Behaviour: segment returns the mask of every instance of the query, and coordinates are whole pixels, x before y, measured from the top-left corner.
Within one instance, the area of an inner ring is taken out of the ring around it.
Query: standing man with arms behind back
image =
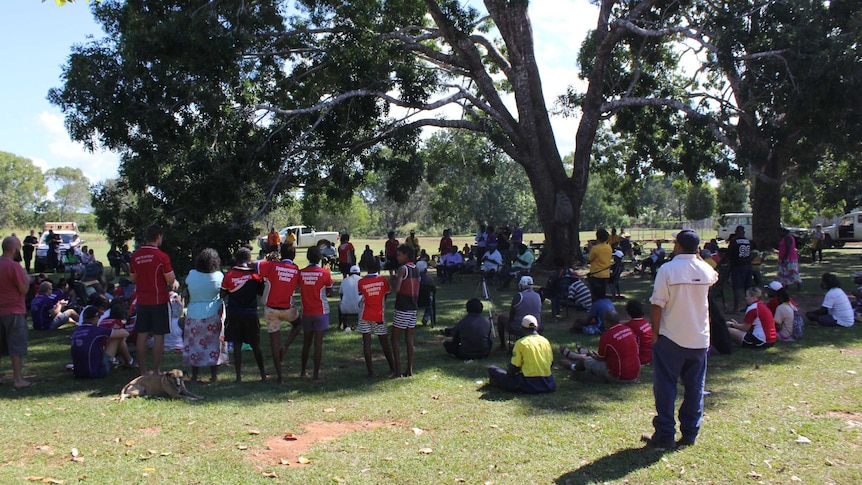
[[[28,330],[26,320],[26,313],[25,296],[29,288],[29,281],[27,275],[19,262],[21,258],[21,243],[15,235],[2,239],[2,257],[0,257],[0,357],[9,355],[12,363],[14,381],[12,386],[15,390],[28,387],[34,384],[23,379],[22,368],[22,356],[27,354],[27,342]]]
[[[659,268],[651,298],[651,319],[653,334],[654,397],[657,416],[653,418],[654,433],[642,435],[642,439],[651,447],[662,450],[673,448],[676,424],[674,419],[677,390],[677,381],[681,380],[684,388],[684,396],[679,412],[681,438],[676,444],[680,446],[693,445],[698,437],[703,411],[703,392],[705,379],[707,352],[710,342],[708,300],[709,289],[718,279],[717,273],[696,255],[700,239],[694,231],[683,230],[677,234],[673,253],[675,257]]]
[[[130,265],[130,280],[136,284],[137,300],[137,310],[136,329],[138,333],[136,341],[136,358],[139,364],[141,375],[147,375],[146,342],[149,335],[154,335],[153,354],[153,375],[161,374],[161,363],[164,351],[164,335],[170,333],[169,291],[178,289],[178,284],[168,255],[159,249],[163,239],[162,227],[154,223],[146,228],[144,244],[132,254]]]

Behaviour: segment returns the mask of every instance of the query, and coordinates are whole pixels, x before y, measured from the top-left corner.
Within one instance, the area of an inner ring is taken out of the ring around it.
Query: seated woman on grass
[[[751,287],[746,292],[745,299],[748,305],[745,313],[744,322],[740,323],[732,319],[727,322],[731,337],[736,343],[744,347],[759,348],[771,347],[776,341],[776,330],[773,315],[766,305],[761,301],[762,291],[757,287]]]
[[[822,273],[820,288],[827,290],[820,308],[817,310],[807,312],[806,316],[814,325],[829,326],[836,326],[849,327],[854,324],[854,314],[852,306],[848,297],[844,292],[836,275],[829,273]]]

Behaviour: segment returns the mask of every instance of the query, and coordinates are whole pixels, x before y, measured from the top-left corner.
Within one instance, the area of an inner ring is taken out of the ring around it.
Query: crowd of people
[[[587,313],[572,324],[573,333],[600,334],[597,350],[560,346],[558,363],[573,372],[606,382],[629,383],[638,381],[641,366],[653,365],[656,414],[653,432],[643,438],[650,446],[665,448],[696,442],[703,408],[703,387],[708,351],[730,352],[723,340],[748,348],[763,348],[802,337],[805,316],[813,325],[850,327],[858,317],[862,286],[848,296],[833,273],[822,273],[821,288],[827,292],[819,309],[801,313],[787,287],[800,284],[794,237],[785,233],[779,245],[778,279],[762,289],[755,282],[752,267],[752,244],[739,227],[723,255],[734,292],[733,311],[743,314],[742,319],[725,318],[712,289],[721,278],[717,255],[690,229],[676,233],[670,254],[658,246],[642,264],[651,267],[654,280],[648,313],[638,300],[625,303],[626,322],[607,294],[614,265],[632,252],[628,235],[600,229],[586,254],[589,265],[587,284],[561,260],[556,260],[545,287],[535,286],[531,272],[536,260],[517,223],[512,230],[483,226],[475,237],[475,246],[459,250],[446,229],[436,250],[440,256],[432,258],[421,247],[414,232],[401,244],[390,232],[383,254],[376,257],[367,245],[359,262],[349,234],[342,234],[333,258],[343,278],[339,287],[338,328],[360,332],[367,377],[375,376],[372,334],[377,336],[390,378],[414,375],[414,332],[419,319],[421,288],[436,284],[427,273],[430,265],[436,266],[438,284],[449,284],[473,262],[485,281],[499,280],[502,290],[513,280],[519,281],[507,312],[492,313],[478,297],[466,300],[464,317],[441,333],[450,338],[443,343],[444,352],[466,361],[488,358],[497,339],[500,350],[512,352],[508,368],[488,366],[490,383],[507,390],[530,393],[555,391],[553,346],[544,335],[543,301],[551,299],[551,316],[558,317],[562,299]],[[22,244],[16,237],[5,237],[0,268],[0,328],[4,354],[11,357],[15,390],[33,385],[21,375],[21,357],[27,353],[26,294],[36,291],[29,305],[35,329],[55,330],[67,324],[75,326],[70,343],[75,377],[103,377],[115,366],[137,368],[141,375],[161,372],[167,338],[181,339],[166,346],[181,352],[183,365],[191,368],[191,380],[200,381],[200,368],[210,368],[210,381],[218,380],[218,368],[232,357],[236,382],[242,381],[243,347],[250,350],[262,380],[268,380],[261,344],[258,305],[261,300],[276,381],[284,383],[283,360],[292,342],[302,333],[299,376],[320,383],[324,336],[330,325],[330,302],[335,284],[320,247],[307,248],[308,265],[302,269],[295,263],[296,249],[290,241],[273,241],[274,249],[262,260],[253,262],[250,247],[237,249],[226,272],[216,250],[202,249],[184,283],[189,295],[186,303],[179,295],[180,284],[169,258],[160,248],[164,238],[159,225],[147,227],[143,243],[115,271],[128,273],[118,286],[106,283],[102,271],[88,276],[87,267],[98,262],[84,245],[69,250],[84,267],[79,281],[76,273],[55,283],[42,276],[31,280],[20,263]],[[675,444],[674,398],[680,381],[685,393],[679,413],[681,440]],[[394,293],[392,325],[386,325],[386,296]],[[291,325],[286,341],[281,340],[281,324]],[[108,258],[126,259],[113,246]],[[294,293],[300,291],[301,311],[294,306]],[[852,275],[857,286],[862,284],[861,272]]]

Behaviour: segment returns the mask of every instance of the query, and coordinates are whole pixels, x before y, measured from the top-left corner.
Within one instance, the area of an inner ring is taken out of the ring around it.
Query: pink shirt
[[[329,314],[329,305],[326,293],[327,288],[331,288],[333,284],[330,272],[327,270],[317,265],[310,265],[300,271],[300,282],[299,284],[303,309],[302,310],[303,315],[316,316]]]
[[[778,246],[778,259],[782,261],[798,262],[798,255],[796,247],[795,238],[791,235],[786,236],[781,239]],[[789,238],[790,242],[786,243]]]
[[[21,264],[8,257],[0,257],[0,316],[17,315],[26,314],[25,296],[18,291],[20,286],[29,284],[27,275]]]

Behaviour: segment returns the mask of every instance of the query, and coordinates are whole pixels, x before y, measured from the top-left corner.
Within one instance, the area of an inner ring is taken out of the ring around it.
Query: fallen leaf
[[[23,480],[30,481],[40,481],[44,478],[41,476],[28,476],[23,478],[25,479]]]
[[[433,453],[433,450],[430,448],[422,448],[418,450],[418,451],[423,454],[429,454]]]
[[[50,451],[51,449],[51,447],[46,445],[40,445],[35,447],[35,449],[38,451]]]
[[[147,467],[148,468],[144,468],[143,467],[142,472],[148,473],[146,472],[154,472],[155,470],[155,468]]]
[[[797,482],[801,482],[803,480],[797,476],[793,475],[795,476],[791,476],[791,481]]]
[[[249,434],[252,435],[258,435],[262,433],[258,430],[256,430],[252,429],[254,430],[249,430]]]
[[[137,458],[141,461],[145,461],[148,460],[152,458],[152,455],[142,455]]]
[[[263,472],[263,476],[267,478],[278,478],[278,475],[274,472]]]
[[[161,455],[160,456],[164,457],[169,456],[173,453],[171,452],[163,452],[159,454]]]
[[[298,439],[299,438],[295,435],[291,433],[286,433],[283,437],[284,440],[289,441],[294,441]]]
[[[797,443],[806,444],[810,444],[812,443],[810,439],[801,435],[800,435],[796,438],[795,442]]]
[[[152,455],[158,454],[158,451],[156,450],[151,450],[153,449],[149,450],[148,449],[148,453]]]
[[[438,395],[432,395],[431,398],[433,400],[438,400],[440,396]]]
[[[428,412],[428,411],[424,409],[420,411],[420,414],[424,415],[429,413]]]
[[[282,465],[288,465],[290,464],[288,459],[286,458],[281,458],[279,462]]]
[[[132,446],[136,443],[135,442],[134,440],[129,440],[125,442],[125,446],[131,447]]]
[[[847,370],[846,372],[849,374],[853,375],[857,374],[857,372],[853,370]]]
[[[419,428],[415,427],[413,429],[412,427],[412,431],[416,436],[421,435],[425,433],[425,431]]]
[[[71,461],[80,463],[84,461],[84,458],[82,457],[73,457],[72,456]]]
[[[71,451],[71,455],[72,457],[76,457],[79,456],[79,452],[77,448],[72,448]]]
[[[248,448],[248,446],[246,445],[237,445],[237,448],[240,450],[247,450]]]
[[[307,464],[311,463],[311,460],[307,458],[300,456],[297,461],[300,464]]]
[[[41,480],[42,483],[55,484],[61,484],[65,483],[64,480],[54,479],[55,478],[46,477]]]
[[[762,477],[762,475],[753,470],[747,473],[748,476],[753,478],[757,478],[758,479]]]
[[[326,413],[332,413],[336,412],[336,409],[334,408],[325,408],[324,411]]]
[[[346,480],[344,478],[340,477],[333,477],[333,481],[337,482],[338,483],[344,483]]]
[[[466,480],[462,478],[455,478],[454,481],[459,483],[463,483],[467,481]]]
[[[393,458],[391,457],[383,457],[384,461],[393,461]]]

